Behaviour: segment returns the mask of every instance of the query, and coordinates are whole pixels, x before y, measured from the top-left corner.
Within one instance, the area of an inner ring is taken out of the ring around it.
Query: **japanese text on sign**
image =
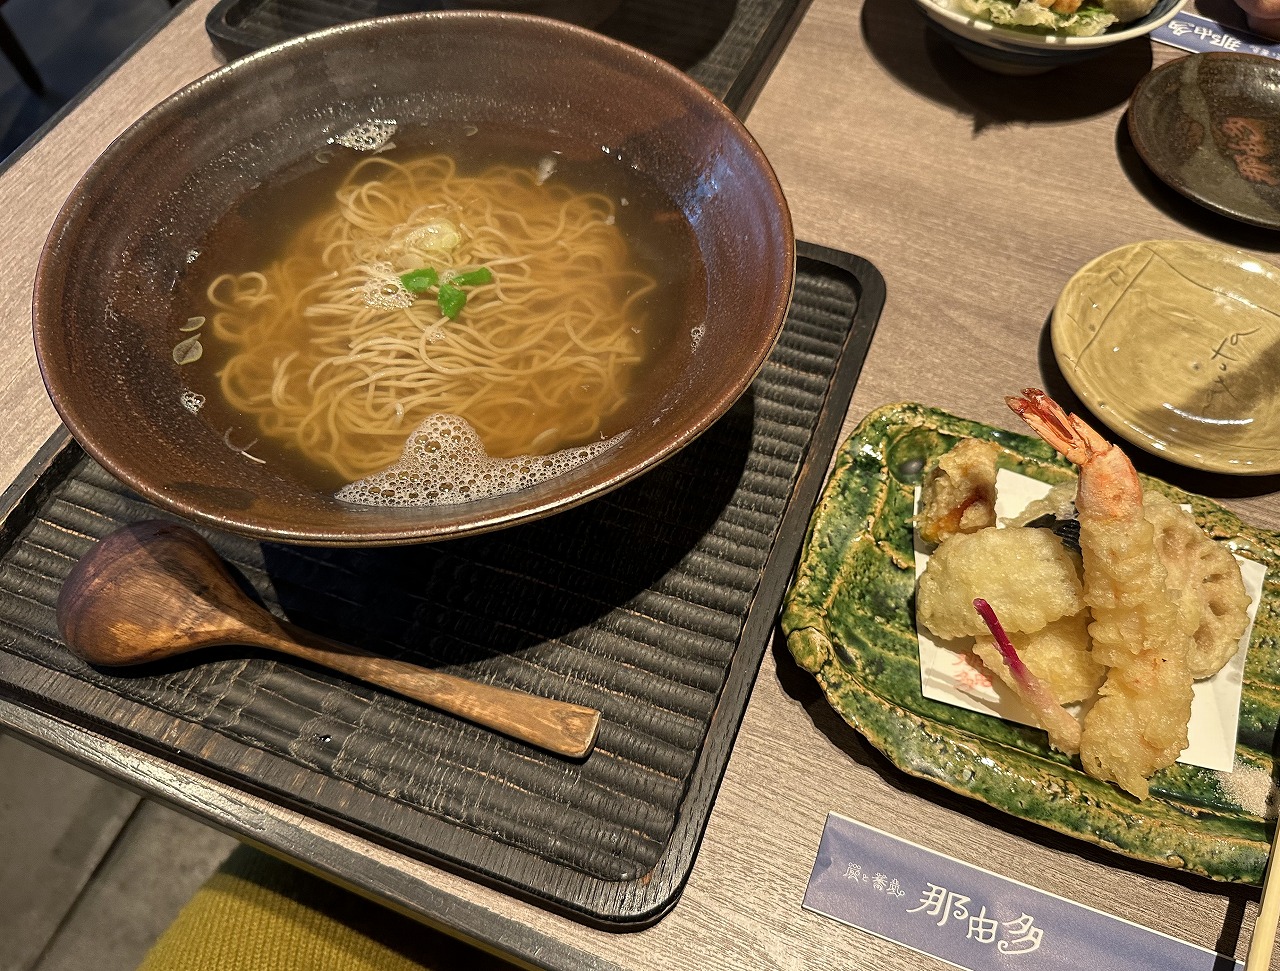
[[[1207,18],[1192,14],[1182,14],[1152,32],[1152,39],[1170,46],[1193,52],[1216,50],[1253,54],[1280,60],[1280,44],[1270,42],[1245,30],[1229,28]]]
[[[981,944],[994,944],[999,952],[1012,955],[1030,953],[1039,949],[1043,938],[1043,930],[1035,926],[1033,917],[1023,912],[1016,920],[1000,921],[987,916],[987,907],[979,903],[975,912],[973,898],[930,882],[920,895],[916,906],[907,910],[907,914],[917,914],[936,919],[936,927],[951,926],[965,932],[965,937]],[[855,862],[846,863],[843,875],[846,879],[892,898],[904,898],[907,893],[900,879]]]
[[[982,904],[977,915],[970,912],[971,898],[929,882],[927,891],[921,895],[918,905],[907,913],[922,913],[929,917],[938,917],[937,926],[942,927],[954,918],[954,926],[967,927],[966,937],[983,944],[996,942],[996,949],[1005,954],[1020,954],[1029,953],[1039,949],[1043,936],[1043,930],[1034,926],[1034,918],[1024,913],[1014,921],[999,921],[987,917],[987,908]],[[997,941],[997,936],[1003,932],[1003,936]]]
[[[805,909],[943,961],[963,971],[1076,971],[1085,966],[1123,967],[1128,971],[1221,971],[1222,967],[1242,971],[1244,966],[1230,958],[953,858],[833,813],[828,815],[803,901]],[[1227,340],[1221,349],[1223,359],[1240,346]]]

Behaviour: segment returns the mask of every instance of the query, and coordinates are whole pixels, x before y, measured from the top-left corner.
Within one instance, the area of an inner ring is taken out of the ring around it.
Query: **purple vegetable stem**
[[[1030,673],[1021,660],[989,603],[980,598],[973,600],[973,606],[981,617],[995,639],[998,650],[1013,674],[1021,682],[1025,682]]]

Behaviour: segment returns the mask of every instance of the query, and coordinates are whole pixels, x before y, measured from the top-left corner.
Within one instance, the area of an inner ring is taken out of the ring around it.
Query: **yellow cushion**
[[[138,971],[365,971],[443,971],[466,968],[481,971],[515,971],[510,964],[248,846],[240,846],[192,898],[146,956]]]

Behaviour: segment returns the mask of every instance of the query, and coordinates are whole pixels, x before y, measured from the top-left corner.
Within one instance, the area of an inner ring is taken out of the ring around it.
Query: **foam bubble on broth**
[[[383,310],[406,309],[412,306],[415,298],[403,285],[390,263],[378,262],[369,267],[370,278],[360,289],[366,307]]]
[[[566,473],[608,450],[625,437],[625,432],[604,441],[544,455],[523,455],[510,458],[489,457],[481,440],[470,424],[456,415],[438,413],[429,416],[409,435],[401,459],[390,467],[345,486],[336,493],[337,499],[358,504],[381,506],[439,506],[460,504],[519,491]]]
[[[353,127],[342,134],[331,139],[330,142],[355,150],[365,152],[376,152],[386,147],[397,130],[397,122],[392,119],[371,119]]]

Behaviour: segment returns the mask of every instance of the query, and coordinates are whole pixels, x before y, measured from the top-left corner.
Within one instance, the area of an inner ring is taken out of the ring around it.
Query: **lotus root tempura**
[[[229,446],[277,463],[319,488],[332,492],[396,464],[414,430],[451,415],[473,428],[489,457],[595,454],[602,442],[627,430],[629,403],[652,378],[654,357],[671,336],[670,309],[705,293],[704,272],[689,225],[635,175],[594,167],[585,173],[549,155],[519,165],[492,151],[465,165],[446,152],[364,155],[337,146],[327,166],[226,220],[199,258],[204,274],[193,274],[192,313],[207,314],[206,359],[183,370],[210,379],[208,421],[226,424]],[[274,246],[251,242],[260,235],[274,236]],[[236,251],[247,237],[251,255]]]

